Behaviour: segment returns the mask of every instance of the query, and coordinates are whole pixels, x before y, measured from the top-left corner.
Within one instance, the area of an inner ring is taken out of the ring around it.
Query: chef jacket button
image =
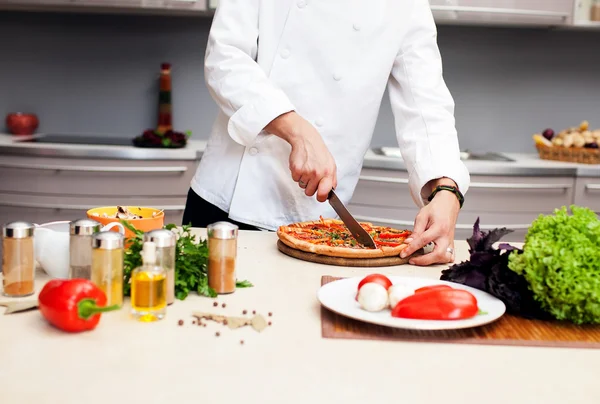
[[[359,23],[355,23],[353,26],[354,30],[356,31],[360,31],[361,29],[361,25]]]
[[[323,119],[319,118],[315,121],[316,126],[320,127],[324,125]]]
[[[342,77],[339,73],[335,73],[334,72],[333,77],[335,81],[339,81],[343,78]]]
[[[289,57],[291,54],[289,50],[287,49],[283,49],[281,53],[281,57],[285,59],[289,58]]]
[[[302,0],[300,1],[298,1],[297,6],[299,8],[303,8],[307,5],[306,1]]]
[[[255,155],[258,153],[258,149],[255,147],[253,147],[249,149],[249,154],[254,156]]]

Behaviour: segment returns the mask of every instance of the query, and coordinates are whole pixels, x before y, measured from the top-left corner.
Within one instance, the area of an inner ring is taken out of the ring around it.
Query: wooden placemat
[[[402,259],[400,256],[376,258],[350,258],[334,257],[301,251],[290,247],[279,240],[278,239],[277,244],[278,249],[283,253],[287,255],[301,260],[329,265],[352,267],[382,267],[402,265],[407,264],[412,257],[423,254],[421,249],[410,256]]]
[[[600,349],[600,326],[578,326],[570,323],[553,321],[530,320],[506,314],[493,323],[474,328],[458,330],[426,331],[398,329],[370,324],[345,317],[337,314],[321,306],[322,335],[324,338],[343,339],[386,340],[391,341],[449,343],[493,345],[528,346]],[[341,278],[323,276],[321,281],[323,285]]]

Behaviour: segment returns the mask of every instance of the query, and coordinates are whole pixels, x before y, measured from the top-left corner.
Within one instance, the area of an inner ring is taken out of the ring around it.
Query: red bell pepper
[[[414,294],[398,302],[391,314],[393,317],[429,320],[454,320],[470,318],[478,314],[478,306],[477,299],[469,292],[465,290],[449,288],[436,289]]]
[[[400,238],[405,237],[411,234],[410,232],[402,232],[400,233],[380,233],[378,236],[379,239],[396,239]]]
[[[105,307],[107,300],[105,293],[92,282],[84,279],[73,279],[69,280],[53,279],[44,286],[39,295],[39,309],[46,320],[55,327],[68,332],[80,332],[94,329],[100,320],[100,313],[120,309],[118,305]]]
[[[434,290],[446,289],[450,289],[452,288],[448,285],[440,284],[442,285],[434,285],[422,287],[415,290],[415,293],[420,293],[429,291]]]

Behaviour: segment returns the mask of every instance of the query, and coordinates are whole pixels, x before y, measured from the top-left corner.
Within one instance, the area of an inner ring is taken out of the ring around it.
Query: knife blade
[[[354,237],[358,242],[366,247],[373,249],[377,248],[374,241],[370,235],[358,222],[347,209],[332,189],[329,194],[328,200],[330,204],[339,216]]]

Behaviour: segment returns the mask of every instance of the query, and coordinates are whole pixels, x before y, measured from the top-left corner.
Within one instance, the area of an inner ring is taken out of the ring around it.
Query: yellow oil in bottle
[[[167,282],[165,272],[150,272],[142,270],[133,274],[131,281],[131,297],[132,313],[138,320],[146,322],[159,320],[163,318],[166,312],[167,300]]]
[[[157,261],[156,244],[151,241],[144,242],[141,254],[143,264],[133,271],[131,279],[131,297],[132,313],[133,317],[140,321],[147,322],[159,320],[165,317],[167,302],[167,273],[163,267],[156,265]]]

